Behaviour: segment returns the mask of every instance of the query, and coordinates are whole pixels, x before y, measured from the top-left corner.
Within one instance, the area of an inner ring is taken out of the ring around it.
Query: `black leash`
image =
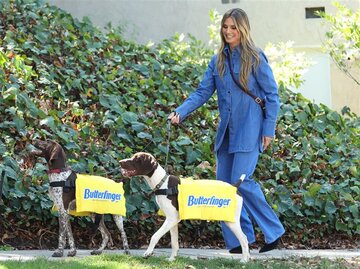
[[[3,170],[1,171],[0,180],[0,205],[3,205],[2,195],[3,185],[5,178],[6,173],[5,170]]]
[[[151,199],[151,198],[153,194],[158,195],[176,195],[178,192],[177,188],[166,189],[162,190],[159,189],[160,187],[165,181],[168,177],[168,168],[167,170],[168,159],[170,148],[171,128],[171,120],[168,119],[167,122],[167,129],[166,127],[167,133],[167,140],[166,151],[165,168],[164,168],[166,173],[164,177],[161,180],[150,193],[145,193],[144,191],[140,190],[146,198]]]
[[[167,174],[168,171],[167,167],[168,159],[168,158],[170,147],[171,130],[171,121],[169,118],[167,121],[167,146],[166,153],[165,166],[165,170]]]

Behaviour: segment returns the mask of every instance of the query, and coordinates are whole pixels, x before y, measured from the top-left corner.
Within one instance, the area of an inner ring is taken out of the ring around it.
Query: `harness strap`
[[[165,175],[160,181],[154,188],[152,191],[153,192],[155,192],[160,189],[160,188],[168,177],[169,175],[166,173]]]
[[[156,194],[156,193],[160,188],[168,177],[169,176],[166,172],[164,176],[160,181],[154,188],[150,193],[144,193],[145,197],[146,196],[149,200],[152,195],[153,194],[157,195]]]
[[[167,189],[159,189],[154,192],[156,196],[157,195],[176,195],[180,192],[178,192],[178,187],[177,186]]]
[[[65,187],[65,185],[66,181],[57,181],[53,182],[50,182],[49,186],[50,185],[52,187]]]
[[[76,184],[76,177],[77,179],[76,173],[72,171],[72,172],[66,180],[62,181],[58,181],[50,182],[49,186],[50,185],[52,187],[56,187],[71,188],[75,188]]]

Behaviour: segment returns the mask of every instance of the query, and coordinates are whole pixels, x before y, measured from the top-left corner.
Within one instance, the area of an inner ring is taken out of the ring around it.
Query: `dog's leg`
[[[163,235],[165,234],[178,223],[178,219],[174,218],[166,218],[166,219],[163,224],[160,228],[151,238],[150,243],[147,250],[146,251],[143,256],[145,258],[147,258],[153,254],[153,249],[154,251],[155,246]]]
[[[58,249],[54,252],[52,256],[55,257],[62,257],[66,243],[66,240],[68,237],[70,249],[68,253],[68,257],[72,257],[76,255],[76,250],[74,240],[72,233],[71,227],[68,214],[64,209],[60,209],[59,212],[59,244]]]
[[[120,232],[123,244],[125,254],[130,254],[130,252],[129,248],[126,234],[124,229],[123,222],[123,217],[119,215],[113,215],[113,218]]]
[[[69,245],[70,249],[67,255],[69,257],[73,257],[75,256],[77,251],[76,252],[75,242],[73,237],[71,225],[69,217],[69,215],[66,211],[65,216],[66,229]]]
[[[50,197],[53,201],[59,213],[58,222],[59,220],[59,232],[58,247],[52,255],[52,257],[62,257],[64,253],[64,250],[66,242],[66,217],[64,217],[68,214],[65,212],[62,200],[62,189],[60,188],[54,188],[50,187],[49,191],[49,195]]]
[[[234,234],[239,241],[242,249],[243,257],[242,261],[244,262],[248,262],[250,258],[249,248],[248,245],[248,241],[246,236],[243,232],[240,225],[240,216],[242,208],[243,202],[243,201],[242,197],[238,196],[237,199],[237,207],[235,215],[236,222],[225,222],[225,223],[230,229]]]
[[[177,256],[179,248],[178,235],[178,226],[177,224],[170,229],[171,241],[172,252],[170,257],[169,260],[170,261],[174,261],[176,256]]]
[[[73,237],[72,230],[71,226],[69,213],[66,211],[66,223],[67,230],[66,228],[67,233],[67,237],[69,242],[70,249],[67,256],[72,257],[76,255],[76,252],[75,241]],[[76,200],[72,200],[69,204],[68,206],[68,210],[76,210]]]
[[[65,216],[66,212],[60,212],[59,210],[59,215],[58,219],[59,223],[59,234],[58,243],[58,247],[52,255],[52,257],[63,257],[65,245],[66,243],[66,230],[65,219],[64,214]]]
[[[250,256],[249,252],[248,241],[246,236],[242,231],[240,227],[240,222],[238,221],[236,222],[225,222],[225,223],[230,229],[234,234],[239,241],[241,246],[243,255],[243,259],[241,259],[245,262],[249,261]]]
[[[91,253],[91,255],[98,255],[102,254],[103,251],[107,245],[110,239],[111,235],[107,228],[106,227],[104,221],[104,217],[102,216],[98,229],[100,230],[102,238],[102,242],[100,247],[96,250],[93,250]]]
[[[63,256],[63,252],[66,244],[66,239],[68,239],[69,243],[70,249],[67,256],[72,257],[76,255],[76,249],[74,240],[71,228],[71,226],[68,212],[65,210],[62,198],[62,188],[53,188],[54,200],[59,212],[59,246],[58,250],[54,252],[53,257],[61,257]]]

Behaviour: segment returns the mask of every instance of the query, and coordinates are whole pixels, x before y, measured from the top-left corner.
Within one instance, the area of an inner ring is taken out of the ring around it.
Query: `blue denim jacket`
[[[217,132],[214,151],[218,150],[221,144],[227,127],[229,131],[229,153],[240,152],[249,152],[255,150],[257,146],[260,152],[262,149],[262,136],[274,137],[276,124],[276,120],[280,105],[278,93],[278,88],[268,61],[264,53],[259,49],[260,63],[256,71],[250,73],[248,81],[248,87],[252,93],[265,100],[266,106],[266,117],[263,119],[262,109],[254,100],[240,89],[236,85],[231,76],[227,60],[223,80],[220,76],[216,66],[216,61],[217,55],[213,56],[209,64],[202,81],[199,86],[175,111],[179,114],[182,121],[192,112],[207,102],[216,90],[219,110],[220,120]],[[238,79],[240,70],[240,48],[232,49],[231,62],[235,76]],[[227,55],[231,52],[227,46],[224,51]]]

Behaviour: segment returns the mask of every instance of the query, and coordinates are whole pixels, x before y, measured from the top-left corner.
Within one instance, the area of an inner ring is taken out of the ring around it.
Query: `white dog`
[[[123,175],[128,177],[141,175],[145,178],[150,188],[152,189],[156,196],[156,201],[166,217],[165,221],[161,227],[152,237],[148,248],[144,254],[144,258],[151,256],[155,247],[155,246],[163,235],[170,231],[172,251],[169,261],[173,261],[177,255],[179,249],[178,236],[178,224],[180,220],[179,218],[178,205],[178,198],[176,192],[171,191],[181,182],[177,176],[168,175],[166,172],[158,163],[154,157],[148,153],[140,152],[135,154],[130,159],[125,159],[120,161],[121,170]],[[243,201],[242,196],[236,195],[237,203],[235,217],[236,222],[225,222],[238,239],[241,245],[243,253],[243,261],[247,262],[250,257],[247,238],[240,228],[240,217]]]

